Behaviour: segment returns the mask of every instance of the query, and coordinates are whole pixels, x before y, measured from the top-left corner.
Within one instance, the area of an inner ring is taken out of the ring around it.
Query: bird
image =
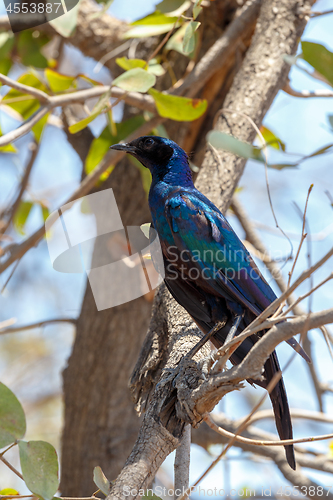
[[[167,138],[149,135],[138,138],[128,143],[113,144],[111,148],[129,153],[151,171],[152,179],[148,200],[152,218],[152,227],[157,231],[164,259],[164,283],[177,302],[186,309],[204,334],[213,334],[210,340],[217,349],[234,336],[239,334],[263,311],[276,299],[276,295],[262,275],[248,251],[218,208],[194,186],[187,154],[178,144]],[[292,424],[284,381],[281,377],[269,395],[272,403],[278,434],[282,440],[293,439]],[[276,373],[281,371],[277,355],[274,350],[265,363],[262,380],[249,380],[250,383],[266,388]],[[229,358],[234,365],[239,364],[245,357],[264,332],[260,332],[245,339]],[[291,468],[295,470],[296,466],[293,444],[285,446],[286,459]],[[287,342],[308,360],[307,356],[293,338]]]

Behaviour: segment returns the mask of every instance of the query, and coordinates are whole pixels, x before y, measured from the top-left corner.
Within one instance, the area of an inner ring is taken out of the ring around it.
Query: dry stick
[[[322,286],[333,278],[333,273],[331,273],[328,277],[320,282],[317,286],[313,287],[310,291],[305,294],[301,296],[294,302],[290,305],[286,311],[284,311],[282,316],[286,315],[287,314],[292,310],[303,300],[311,295]]]
[[[276,441],[262,440],[256,440],[239,436],[226,430],[214,423],[209,414],[203,418],[209,426],[216,432],[226,437],[231,438],[235,438],[236,441],[257,446],[283,446],[302,443],[316,441],[320,441],[333,438],[333,433],[311,437],[303,438],[280,440]],[[251,421],[247,423],[250,425]]]
[[[177,491],[181,491],[180,496],[183,492],[188,489],[189,485],[189,477],[190,459],[191,437],[191,425],[189,424],[185,426],[180,446],[176,450],[174,465],[174,482],[175,500],[177,499]]]
[[[24,479],[21,473],[11,464],[2,456],[0,456],[0,460],[21,479],[24,480]]]
[[[324,423],[333,423],[333,419],[326,414],[325,413],[306,410],[291,409],[290,414],[292,418],[298,418],[302,419],[311,420]],[[249,424],[250,425],[257,421],[269,418],[275,418],[272,410],[261,410],[251,417]],[[240,419],[238,423],[240,424],[244,419]]]
[[[66,202],[64,202],[64,205],[81,197],[86,195],[95,184],[101,175],[111,164],[114,165],[118,163],[125,154],[124,152],[111,150],[107,153],[99,165],[82,181],[78,187]],[[19,245],[13,245],[11,252],[7,260],[0,264],[0,274],[8,268],[15,261],[20,258],[42,238],[45,232],[45,226],[43,225],[33,234]],[[141,135],[147,135],[151,130],[164,121],[164,118],[160,117],[155,117],[145,123],[126,138],[127,143]]]
[[[288,288],[290,285],[291,279],[298,259],[303,243],[306,237],[307,236],[305,232],[306,220],[306,214],[308,205],[309,197],[313,188],[313,184],[311,184],[308,190],[303,216],[302,229],[301,239],[298,248],[291,270],[288,274],[289,278],[288,279]]]
[[[17,128],[0,137],[0,146],[4,146],[9,144],[29,132],[36,123],[46,114],[54,108],[60,106],[66,106],[76,102],[80,102],[103,95],[110,90],[111,96],[125,101],[127,104],[135,106],[141,109],[156,113],[156,109],[153,98],[150,96],[137,93],[129,93],[120,89],[112,88],[111,91],[109,86],[97,86],[91,89],[77,91],[77,92],[63,94],[56,96],[49,96],[40,90],[36,96],[34,87],[27,87],[26,85],[18,84],[24,87],[23,91],[36,98],[41,102],[45,103],[44,93],[47,97],[46,105],[38,109],[37,112]],[[14,88],[17,88],[16,82],[0,74],[0,81]],[[4,99],[0,103],[7,104]]]
[[[291,87],[289,82],[287,82],[287,83],[283,89],[284,92],[292,96],[302,98],[324,98],[333,97],[333,91],[324,89],[318,89],[313,91],[307,90],[298,91],[294,89]]]
[[[184,500],[187,494],[191,492],[192,488],[196,487],[207,475],[217,464],[226,453],[232,446],[236,440],[239,434],[248,426],[248,422],[252,416],[261,405],[266,398],[266,393],[259,401],[240,425],[233,436],[228,443],[224,448],[220,454],[211,464],[199,478],[182,496],[179,500]],[[266,390],[268,394],[272,391],[282,376],[282,372],[277,372],[270,381],[267,386]]]
[[[36,328],[40,328],[44,326],[49,324],[62,323],[71,323],[75,325],[77,322],[77,320],[73,318],[56,318],[52,319],[39,322],[33,323],[19,327],[8,328],[4,330],[0,330],[0,335],[16,333]]]
[[[4,233],[10,225],[17,211],[21,201],[22,197],[27,186],[28,182],[33,166],[38,154],[39,150],[39,144],[35,140],[32,144],[33,147],[31,155],[27,165],[22,179],[20,184],[20,188],[17,196],[15,200],[9,209],[5,211],[5,215],[9,213],[8,219],[4,225],[0,230],[0,234]]]

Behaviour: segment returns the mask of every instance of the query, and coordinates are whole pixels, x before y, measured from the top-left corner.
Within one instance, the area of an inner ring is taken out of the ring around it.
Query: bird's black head
[[[154,179],[159,180],[164,179],[169,173],[173,178],[178,176],[183,178],[184,174],[191,176],[186,153],[175,142],[163,137],[153,136],[144,136],[125,144],[116,144],[110,147],[113,149],[124,151],[130,154],[136,158],[146,167],[150,170]]]

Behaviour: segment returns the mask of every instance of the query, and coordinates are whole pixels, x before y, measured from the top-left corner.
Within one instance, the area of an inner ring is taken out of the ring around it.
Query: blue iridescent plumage
[[[165,273],[165,283],[172,295],[189,313],[204,333],[208,332],[219,322],[222,326],[214,335],[211,340],[216,347],[221,347],[233,326],[237,335],[248,325],[270,304],[275,300],[276,296],[258,269],[251,256],[218,208],[207,198],[195,188],[186,153],[174,142],[165,138],[146,136],[124,145],[116,145],[111,148],[123,150],[134,156],[152,172],[152,183],[149,195],[149,204],[155,229],[158,233],[164,257]],[[292,439],[292,428],[288,403],[282,377],[270,394],[277,427],[281,439]],[[266,388],[276,372],[280,370],[275,350],[264,364],[264,381],[252,380],[248,381]],[[252,335],[239,346],[230,358],[233,364],[240,363],[260,337],[260,335]],[[293,445],[285,446],[287,461],[294,470],[295,464]],[[297,341],[290,340],[289,344],[294,345]]]

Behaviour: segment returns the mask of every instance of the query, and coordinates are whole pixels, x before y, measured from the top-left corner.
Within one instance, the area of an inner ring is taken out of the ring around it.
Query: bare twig
[[[191,425],[185,426],[183,435],[180,446],[176,449],[176,453],[174,465],[174,481],[175,499],[182,494],[182,492],[188,488],[189,484],[190,453],[191,441]]]
[[[22,326],[9,328],[2,330],[0,330],[0,335],[17,333],[19,332],[26,331],[31,329],[40,328],[45,326],[49,324],[64,323],[71,323],[75,325],[77,321],[76,319],[72,318],[53,318],[55,319],[51,319]]]
[[[292,96],[302,98],[322,98],[333,97],[333,91],[324,89],[318,89],[313,91],[309,90],[305,90],[299,91],[296,90],[291,87],[289,82],[287,82],[287,83],[283,89],[283,91]]]

